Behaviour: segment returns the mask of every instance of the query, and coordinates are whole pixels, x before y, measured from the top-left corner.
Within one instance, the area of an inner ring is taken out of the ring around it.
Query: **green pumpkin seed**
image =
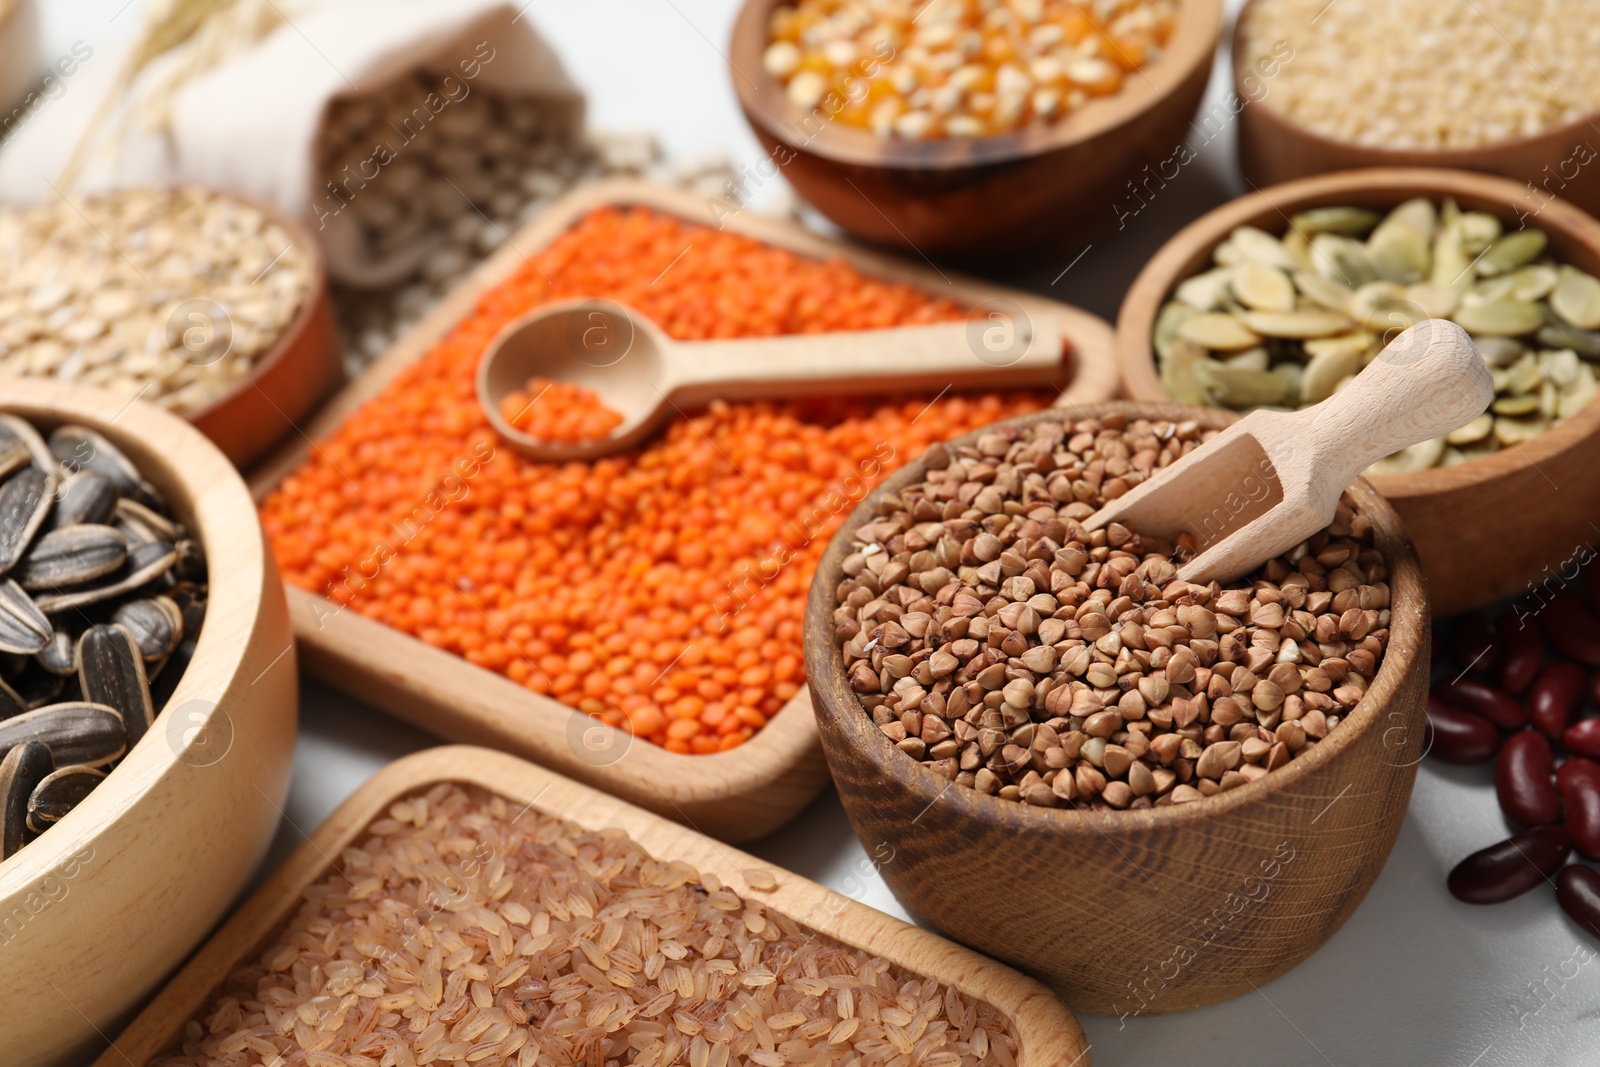
[[[1405,201],[1393,208],[1387,217],[1374,228],[1374,236],[1379,229],[1387,227],[1407,227],[1422,237],[1425,244],[1431,242],[1438,224],[1438,212],[1432,201],[1423,197],[1417,197]]]
[[[1494,433],[1499,442],[1507,447],[1511,447],[1525,443],[1545,432],[1550,427],[1550,420],[1541,414],[1518,418],[1506,417],[1495,417]]]
[[[1365,244],[1361,242],[1334,234],[1324,233],[1314,237],[1311,243],[1312,269],[1325,277],[1338,282],[1353,290],[1378,278]]]
[[[1600,330],[1600,279],[1569,266],[1562,266],[1559,270],[1559,281],[1550,297],[1550,307],[1566,324],[1582,330]]]
[[[1236,353],[1219,355],[1218,360],[1225,366],[1241,369],[1264,371],[1269,370],[1270,360],[1268,350],[1262,346]]]
[[[92,625],[80,639],[78,648],[79,678],[85,700],[111,708],[119,714],[126,729],[126,741],[130,750],[144,735],[155,718],[141,651],[133,636],[124,625]]]
[[[1600,361],[1600,332],[1587,331],[1568,326],[1546,324],[1537,331],[1536,338],[1542,345],[1552,349],[1572,349],[1582,358],[1592,361]]]
[[[1562,350],[1540,352],[1537,357],[1537,363],[1540,374],[1548,381],[1560,388],[1569,387],[1576,382],[1584,366],[1574,351],[1568,349]]]
[[[1230,233],[1229,242],[1238,252],[1242,262],[1255,262],[1289,271],[1297,269],[1296,261],[1279,239],[1256,227],[1246,225],[1237,227]]]
[[[1448,444],[1457,446],[1471,444],[1484,440],[1489,436],[1493,428],[1493,418],[1488,413],[1477,416],[1465,425],[1445,436]]]
[[[118,760],[126,751],[126,732],[120,716],[110,707],[79,701],[51,705],[0,721],[0,750],[6,751],[31,741],[46,745],[60,765],[105,766]]]
[[[1291,311],[1295,305],[1295,288],[1288,275],[1280,268],[1260,262],[1249,261],[1234,269],[1232,281],[1232,291],[1241,303],[1253,309],[1267,311]]]
[[[1285,403],[1294,403],[1303,393],[1303,386],[1305,369],[1301,364],[1291,361],[1284,361],[1271,368],[1271,372],[1284,380]]]
[[[1537,306],[1510,300],[1495,300],[1483,304],[1465,305],[1457,309],[1453,316],[1454,321],[1470,333],[1512,337],[1530,333],[1539,329],[1543,320],[1541,312]]]
[[[1288,312],[1243,312],[1237,317],[1250,330],[1265,337],[1299,339],[1316,338],[1347,332],[1353,323],[1346,316],[1327,310],[1313,308]]]
[[[1416,444],[1369,466],[1364,473],[1368,476],[1403,474],[1431,468],[1438,465],[1448,444],[1443,436]]]
[[[1537,302],[1551,294],[1558,284],[1560,277],[1555,268],[1546,264],[1535,264],[1518,269],[1509,275],[1512,281],[1511,297],[1516,300],[1529,303]]]
[[[1177,328],[1183,321],[1196,313],[1196,309],[1175,300],[1167,302],[1158,314],[1153,331],[1153,347],[1158,357],[1163,360],[1168,358],[1172,344],[1177,338]]]
[[[0,581],[0,652],[28,655],[35,654],[47,647],[53,635],[52,625],[25,591],[14,580],[4,579]]]
[[[53,529],[82,524],[103,525],[109,521],[117,505],[119,494],[115,483],[101,472],[90,470],[84,470],[68,476],[63,482],[59,491],[59,498],[50,520]]]
[[[1353,295],[1353,291],[1338,281],[1330,279],[1314,271],[1304,270],[1294,273],[1293,281],[1300,294],[1313,303],[1343,313],[1348,313]]]
[[[1234,268],[1221,267],[1191,277],[1179,284],[1174,291],[1175,299],[1199,311],[1213,311],[1223,306],[1228,297]]]
[[[54,590],[81,585],[117,571],[127,558],[127,545],[122,535],[113,527],[96,525],[76,525],[52,531],[42,536],[14,572],[16,580],[26,590]]]
[[[1434,284],[1447,287],[1460,294],[1471,290],[1476,278],[1471,259],[1464,251],[1458,225],[1451,224],[1442,227],[1433,244],[1431,280]]]
[[[1600,391],[1600,384],[1591,366],[1581,365],[1578,378],[1573,385],[1560,391],[1557,406],[1557,415],[1561,418],[1570,418],[1592,402]]]
[[[1223,406],[1240,409],[1279,404],[1287,399],[1287,384],[1283,378],[1269,372],[1229,367],[1212,360],[1203,370],[1197,370],[1197,375]]]
[[[1460,304],[1460,296],[1453,288],[1430,281],[1425,281],[1406,286],[1402,298],[1418,307],[1426,318],[1449,318]]]
[[[1196,364],[1210,361],[1205,348],[1192,342],[1179,338],[1171,344],[1167,357],[1161,363],[1161,379],[1163,387],[1176,402],[1187,404],[1207,404],[1211,402],[1204,386],[1195,375]]]
[[[1363,236],[1377,225],[1381,218],[1378,212],[1363,208],[1342,206],[1328,206],[1307,209],[1292,216],[1290,224],[1292,229],[1311,237],[1324,232],[1351,237]]]
[[[54,823],[65,817],[93,791],[106,777],[106,772],[100,769],[80,766],[68,766],[56,770],[41,780],[27,799],[29,816],[42,823]]]
[[[1473,337],[1474,343],[1480,353],[1491,368],[1506,367],[1514,363],[1526,353],[1526,346],[1513,338],[1494,336]]]
[[[1503,225],[1497,217],[1481,212],[1466,212],[1461,215],[1457,225],[1463,250],[1469,259],[1476,258],[1493,244],[1503,233]]]
[[[1359,372],[1368,346],[1363,336],[1355,335],[1355,342],[1340,338],[1341,344],[1326,343],[1305,366],[1301,392],[1302,400],[1308,404],[1318,403],[1332,395],[1340,381]]]
[[[1477,260],[1477,270],[1481,275],[1492,276],[1508,273],[1531,262],[1544,252],[1548,239],[1541,230],[1525,229],[1506,234],[1493,241]]]
[[[1246,327],[1239,318],[1227,313],[1211,312],[1198,314],[1187,319],[1180,324],[1177,331],[1179,337],[1212,350],[1221,351],[1236,351],[1255,347],[1261,343],[1261,337]]]
[[[1406,222],[1386,220],[1369,238],[1367,246],[1373,268],[1379,279],[1405,284],[1420,281],[1429,276],[1431,261],[1428,238]]]
[[[1496,414],[1510,417],[1528,415],[1540,410],[1541,405],[1540,398],[1537,394],[1530,393],[1519,395],[1495,399],[1490,409]]]
[[[1282,237],[1283,246],[1294,262],[1297,270],[1309,270],[1311,266],[1310,236],[1302,231],[1292,229]]]
[[[13,745],[0,762],[0,858],[8,858],[21,850],[27,840],[26,819],[29,799],[37,785],[55,769],[51,751],[46,745],[34,742]]]
[[[1392,324],[1390,313],[1396,309],[1403,309],[1406,305],[1406,287],[1391,281],[1375,281],[1362,286],[1356,290],[1350,301],[1349,316],[1357,322],[1367,327],[1381,332]]]

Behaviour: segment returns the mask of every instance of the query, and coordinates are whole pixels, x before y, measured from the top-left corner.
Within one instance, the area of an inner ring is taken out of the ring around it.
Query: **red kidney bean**
[[[1559,870],[1570,854],[1571,842],[1567,831],[1561,825],[1549,824],[1534,827],[1472,854],[1461,861],[1450,873],[1447,884],[1452,895],[1468,904],[1492,904],[1511,899],[1535,887]]]
[[[1556,773],[1557,784],[1566,809],[1565,824],[1578,851],[1588,859],[1600,859],[1600,764],[1581,757],[1573,757],[1565,761]]]
[[[1562,818],[1561,798],[1553,781],[1555,768],[1554,755],[1550,744],[1543,734],[1532,731],[1522,731],[1513,734],[1505,740],[1496,759],[1495,780],[1497,798],[1503,811],[1512,822],[1523,825],[1531,825],[1560,822]]]
[[[1600,718],[1587,718],[1573,724],[1564,731],[1561,740],[1564,747],[1574,755],[1600,761]]]
[[[1475,674],[1491,674],[1499,664],[1501,652],[1494,625],[1483,612],[1473,612],[1457,619],[1449,646],[1451,656],[1460,668]]]
[[[1481,717],[1454,707],[1431,695],[1428,699],[1426,728],[1428,735],[1424,748],[1429,755],[1447,763],[1465,765],[1482,763],[1494,757],[1500,743],[1500,733],[1492,723]],[[1600,726],[1600,719],[1592,720]]]
[[[1502,689],[1511,694],[1518,694],[1533,681],[1543,661],[1545,651],[1543,637],[1539,628],[1525,612],[1513,606],[1498,628],[1503,648],[1500,660],[1499,682]]]
[[[1584,696],[1585,686],[1588,680],[1582,668],[1569,660],[1555,660],[1544,667],[1534,681],[1529,691],[1527,701],[1530,721],[1534,727],[1553,740],[1559,739],[1570,723]]]
[[[1438,683],[1434,688],[1434,695],[1451,705],[1478,715],[1504,730],[1515,730],[1527,724],[1527,713],[1509,694],[1478,680],[1466,677]]]
[[[1600,939],[1600,871],[1581,865],[1574,864],[1563,868],[1556,877],[1556,893],[1557,899],[1564,912],[1575,922],[1593,936]]]
[[[1556,593],[1542,613],[1541,618],[1546,638],[1552,648],[1588,667],[1600,667],[1600,618],[1574,589],[1566,588]]]

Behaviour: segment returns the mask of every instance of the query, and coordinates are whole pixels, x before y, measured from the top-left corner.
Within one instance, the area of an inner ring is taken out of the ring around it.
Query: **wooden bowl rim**
[[[1088,1045],[1074,1014],[1037,981],[996,960],[838,894],[794,872],[543,767],[499,751],[467,745],[446,745],[411,754],[384,766],[338,806],[196,952],[128,1025],[117,1040],[130,1043],[137,1063],[146,1064],[181,1031],[184,1020],[207,1003],[239,961],[256,952],[299,907],[303,890],[335,869],[333,859],[361,838],[394,801],[444,783],[479,789],[588,830],[616,828],[657,861],[684,860],[737,888],[745,883],[743,872],[754,868],[778,873],[777,888],[741,894],[842,945],[886,959],[902,971],[939,981],[995,1009],[1017,1033],[1021,1067],[1046,1067],[1080,1060]],[[114,1046],[95,1060],[95,1067],[133,1063]],[[920,953],[932,958],[912,963]]]
[[[1043,155],[1113,132],[1156,108],[1178,91],[1201,63],[1211,64],[1220,39],[1223,21],[1223,0],[1180,0],[1177,20],[1167,45],[1155,61],[1127,75],[1119,92],[1092,100],[1058,122],[1031,125],[1012,132],[978,138],[946,138],[917,141],[881,137],[867,129],[841,125],[828,116],[818,132],[799,145],[791,144],[783,129],[800,127],[813,116],[794,105],[760,61],[767,42],[767,19],[772,8],[787,0],[745,0],[735,20],[728,56],[731,79],[742,109],[751,122],[783,145],[835,162],[884,168],[944,171],[1011,162]]]
[[[1298,179],[1247,193],[1197,218],[1165,242],[1130,285],[1119,312],[1116,329],[1118,362],[1130,395],[1139,401],[1171,402],[1159,379],[1151,338],[1157,312],[1178,283],[1190,259],[1213,250],[1235,226],[1252,222],[1264,214],[1286,215],[1352,193],[1392,194],[1396,202],[1413,195],[1462,197],[1491,202],[1508,212],[1524,201],[1524,187],[1511,179],[1465,171],[1423,167],[1365,168]],[[1540,462],[1600,436],[1600,400],[1598,396],[1579,412],[1517,448],[1510,448],[1457,465],[1399,474],[1374,475],[1368,480],[1385,498],[1407,499],[1477,488],[1540,466]],[[1600,264],[1600,221],[1563,199],[1546,200],[1535,220],[1539,226],[1587,249]]]
[[[903,767],[907,788],[930,807],[950,793],[960,819],[1016,825],[1071,837],[1181,828],[1271,802],[1276,794],[1300,786],[1376,726],[1407,674],[1425,666],[1430,637],[1426,591],[1420,564],[1395,510],[1364,478],[1349,486],[1360,511],[1372,518],[1376,543],[1388,561],[1391,592],[1390,641],[1374,680],[1356,706],[1323,741],[1254,782],[1187,804],[1109,812],[1037,807],[960,787],[903,754],[876,728],[849,687],[841,652],[832,633],[833,592],[854,531],[873,517],[877,501],[887,492],[897,492],[921,472],[922,456],[883,482],[854,510],[832,540],[818,568],[808,599],[806,618],[807,673],[819,717],[827,714],[848,736],[849,744],[885,778]],[[1112,414],[1172,421],[1196,420],[1209,428],[1222,428],[1239,416],[1217,409],[1133,401],[1108,401],[1070,413],[1073,418],[1098,419]],[[1061,417],[1058,411],[1048,410],[1011,418],[951,440],[952,446],[971,443],[994,426],[1023,427]]]
[[[1531,134],[1469,147],[1439,149],[1421,148],[1395,149],[1336,139],[1313,130],[1267,103],[1269,94],[1257,105],[1261,110],[1260,116],[1279,130],[1332,154],[1342,153],[1350,157],[1348,166],[1405,166],[1470,167],[1496,157],[1512,158],[1542,143],[1564,141],[1586,129],[1594,129],[1600,118],[1600,108],[1596,108],[1576,119]],[[1236,17],[1231,45],[1231,71],[1236,92],[1244,98],[1241,70],[1244,62],[1242,43],[1244,28],[1252,9],[1269,0],[1247,0]]]
[[[141,463],[141,474],[162,490],[191,521],[191,531],[206,551],[211,597],[194,655],[167,706],[174,709],[193,699],[206,699],[221,711],[221,698],[240,675],[256,634],[270,559],[251,496],[242,478],[216,446],[186,421],[160,408],[97,389],[48,379],[0,378],[0,411],[48,424],[77,423],[100,432],[136,459],[145,453],[164,457],[155,470]],[[168,723],[159,721],[88,798],[48,832],[0,864],[0,901],[35,886],[78,850],[120,821],[158,781],[166,777],[200,739],[198,733],[177,749],[166,731]]]

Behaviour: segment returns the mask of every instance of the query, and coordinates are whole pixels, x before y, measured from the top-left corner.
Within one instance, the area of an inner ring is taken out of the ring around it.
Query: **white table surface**
[[[1255,993],[1182,1015],[1082,1019],[1097,1067],[1132,1067],[1164,1062],[1204,1065],[1407,1065],[1411,1067],[1600,1064],[1600,968],[1593,945],[1561,914],[1547,889],[1496,907],[1476,908],[1456,903],[1444,890],[1445,873],[1463,855],[1506,836],[1487,768],[1451,768],[1425,761],[1398,844],[1367,899],[1341,931],[1300,967]],[[678,159],[715,154],[752,166],[762,157],[737,108],[724,57],[736,0],[533,0],[526,14],[549,37],[591,99],[591,123],[605,129],[650,129]],[[1212,138],[1198,131],[1190,143],[1196,158],[1136,216],[1087,242],[1069,242],[1003,278],[1114,319],[1123,292],[1149,255],[1185,222],[1246,190],[1236,168],[1232,126]],[[264,870],[274,867],[349,794],[387,761],[436,743],[436,739],[309,680],[302,685],[301,732],[285,819]],[[836,796],[830,790],[783,830],[748,848],[764,858],[896,916],[905,917],[853,835]],[[60,55],[75,39],[108,46],[131,31],[144,0],[45,0],[44,54]],[[1219,58],[1204,108],[1218,104],[1228,88]],[[756,205],[780,202],[774,182],[760,192]]]

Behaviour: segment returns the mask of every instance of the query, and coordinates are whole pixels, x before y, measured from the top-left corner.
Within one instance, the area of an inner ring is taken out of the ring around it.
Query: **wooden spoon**
[[[730,400],[965,387],[1027,386],[1056,382],[1062,370],[1063,338],[1053,316],[1032,322],[1021,310],[946,324],[739,340],[679,342],[670,339],[643,314],[608,301],[589,300],[548,305],[509,324],[488,347],[478,367],[477,395],[492,425],[514,449],[544,462],[590,460],[632,448],[657,430],[673,412],[718,399]],[[536,375],[576,383],[593,391],[623,418],[622,424],[606,438],[570,444],[541,441],[513,427],[502,415],[502,400]]]
[[[1290,413],[1255,410],[1200,447],[1096,512],[1083,524],[1092,531],[1114,522],[1131,524],[1137,531],[1174,542],[1189,533],[1199,554],[1179,568],[1178,578],[1196,584],[1236,579],[1316,533],[1331,521],[1343,489],[1369,465],[1399,450],[1455,430],[1483,412],[1494,398],[1490,370],[1466,333],[1451,321],[1434,319],[1414,325],[1397,336],[1349,385],[1316,406]]]

